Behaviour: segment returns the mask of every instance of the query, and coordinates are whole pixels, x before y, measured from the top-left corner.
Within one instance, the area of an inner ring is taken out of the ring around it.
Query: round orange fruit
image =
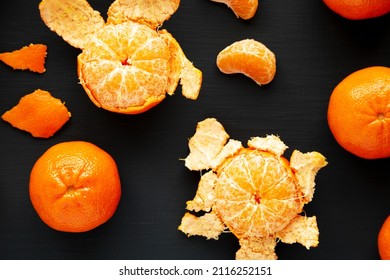
[[[92,143],[81,141],[72,141],[57,144],[48,149],[36,162],[33,167],[30,176],[29,192],[32,204],[42,221],[52,228],[63,232],[85,232],[100,226],[111,218],[117,209],[121,195],[121,186],[119,174],[115,161],[109,154]]]
[[[387,14],[390,10],[390,0],[322,0],[331,10],[345,18],[353,20],[358,20],[378,17]]]
[[[327,115],[329,127],[336,140],[343,148],[361,158],[370,159],[385,158],[390,156],[390,67],[374,66],[359,70],[351,74],[344,79],[336,86],[331,95],[329,102]]]
[[[378,239],[378,248],[381,260],[390,260],[390,214],[384,222],[379,232]]]

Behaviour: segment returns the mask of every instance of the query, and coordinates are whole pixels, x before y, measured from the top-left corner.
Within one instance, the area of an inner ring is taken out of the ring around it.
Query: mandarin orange
[[[364,19],[375,18],[386,14],[390,12],[390,0],[323,0],[324,3],[333,11],[343,17],[352,20],[360,20]]]
[[[32,136],[42,138],[48,138],[54,135],[65,123],[69,121],[71,114],[61,100],[52,96],[49,92],[39,89],[31,93],[26,95],[20,99],[19,103],[2,115],[1,118],[16,128],[29,132]]]
[[[361,158],[370,159],[385,158],[390,156],[390,68],[379,66],[373,66],[356,71],[344,78],[334,89],[331,95],[329,102],[327,115],[329,127],[335,139],[344,149]]]
[[[217,66],[222,73],[229,74],[242,73],[253,80],[260,85],[264,85],[270,83],[274,78],[276,71],[276,59],[274,53],[263,44],[253,39],[247,39],[235,42],[224,49],[218,54],[216,62]]]
[[[390,260],[390,214],[385,220],[382,225],[379,231],[378,238],[378,247],[380,258],[383,260]]]
[[[72,141],[57,144],[48,149],[36,162],[33,167],[30,176],[29,192],[32,204],[42,221],[55,230],[67,232],[85,232],[93,229],[108,221],[116,211],[121,195],[121,184],[117,166],[113,158],[106,152],[92,143],[81,141]]]
[[[300,243],[308,249],[318,245],[318,228],[315,216],[307,217],[301,214],[304,205],[313,199],[316,172],[327,164],[325,159],[319,152],[312,152],[304,154],[298,151],[294,151],[289,161],[282,155],[287,147],[278,137],[271,135],[264,137],[255,137],[248,141],[248,147],[244,148],[238,140],[228,140],[229,136],[217,120],[210,118],[199,123],[193,137],[189,141],[190,153],[185,159],[185,166],[191,170],[210,170],[202,176],[194,199],[187,202],[187,210],[197,212],[201,211],[206,213],[200,217],[188,212],[183,216],[179,229],[189,236],[196,235],[217,239],[220,234],[227,229],[239,239],[240,247],[236,254],[236,259],[276,259],[275,248],[277,238],[286,243]]]
[[[170,33],[160,28],[162,23],[169,18],[178,8],[181,0],[166,0],[154,2],[143,0],[117,0],[112,3],[108,11],[107,23],[98,12],[93,9],[86,0],[79,0],[75,2],[70,0],[42,0],[39,6],[41,17],[48,27],[64,38],[71,45],[79,48],[83,51],[78,57],[78,74],[80,83],[93,103],[97,106],[113,112],[128,114],[136,114],[144,112],[160,103],[167,95],[173,95],[180,81],[183,96],[195,100],[199,96],[202,80],[202,72],[193,65],[184,54],[180,46]]]

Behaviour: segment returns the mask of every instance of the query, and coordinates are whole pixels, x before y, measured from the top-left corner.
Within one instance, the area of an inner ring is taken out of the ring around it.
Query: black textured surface
[[[205,0],[183,0],[178,10],[163,27],[169,30],[181,45],[188,58],[204,73],[203,85],[198,101],[190,101],[181,96],[180,86],[176,93],[148,112],[135,116],[110,113],[94,106],[78,83],[76,72],[76,57],[80,51],[70,46],[46,27],[40,18],[37,1],[16,0],[2,2],[0,10],[0,52],[15,50],[31,43],[44,43],[49,47],[44,75],[23,71],[15,71],[4,64],[0,64],[0,114],[16,104],[22,96],[39,88],[50,91],[54,96],[63,100],[72,114],[71,120],[51,139],[35,139],[27,133],[13,128],[4,121],[0,121],[0,259],[233,259],[238,246],[237,239],[231,234],[222,234],[219,240],[207,240],[201,237],[188,238],[177,229],[185,209],[185,202],[194,196],[200,174],[186,169],[181,159],[188,154],[187,139],[194,134],[196,123],[208,117],[215,117],[222,123],[231,137],[245,143],[249,137],[277,133],[290,148],[286,153],[288,158],[294,148],[305,152],[315,150],[324,154],[330,164],[318,173],[314,200],[304,208],[308,216],[317,215],[320,232],[320,245],[308,251],[301,245],[278,244],[276,250],[280,259],[378,259],[376,240],[380,226],[389,213],[390,199],[389,159],[367,161],[356,157],[343,150],[334,140],[327,125],[326,114],[329,97],[336,84],[353,71],[373,65],[390,66],[390,15],[375,19],[362,21],[349,21],[334,14],[320,0],[282,1],[261,1],[256,16],[250,21],[239,20],[225,5]],[[45,150],[57,143],[72,140],[83,140],[92,142],[109,152],[116,160],[121,175],[123,194],[117,212],[109,222],[87,233],[75,234],[54,231],[41,222],[31,205],[28,192],[29,174],[34,163]],[[260,87],[243,75],[223,75],[215,66],[217,53],[232,42],[251,37],[264,43],[277,55],[277,74],[271,84]],[[90,0],[90,4],[105,17],[110,1]]]

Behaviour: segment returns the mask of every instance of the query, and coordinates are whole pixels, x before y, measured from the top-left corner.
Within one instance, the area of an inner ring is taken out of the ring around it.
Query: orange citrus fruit
[[[246,20],[252,18],[256,13],[258,6],[258,0],[210,0],[212,1],[226,4],[234,13],[237,17],[241,18]]]
[[[47,46],[43,44],[31,44],[18,50],[8,52],[0,53],[0,60],[11,67],[16,70],[29,70],[33,72],[42,73],[46,72],[45,66],[44,66],[47,53]]]
[[[243,149],[240,153],[224,162],[219,168],[218,179],[215,192],[217,197],[216,206],[221,216],[231,231],[238,237],[254,235],[257,236],[265,236],[279,231],[285,227],[294,217],[302,211],[303,204],[300,199],[301,195],[293,174],[289,166],[289,162],[283,157],[279,158],[270,153],[253,149]]]
[[[218,54],[216,63],[221,72],[228,74],[240,73],[245,75],[255,81],[257,84],[262,85],[270,83],[274,78],[276,71],[276,59],[274,53],[263,44],[253,39],[247,39],[235,42],[224,49]]]
[[[344,79],[336,86],[331,95],[329,102],[327,115],[329,127],[337,142],[346,150],[360,157],[368,159],[385,158],[390,156],[390,67],[373,66],[359,70],[351,74]]]
[[[170,51],[166,42],[153,30],[147,26],[131,22],[114,25],[107,25],[88,41],[83,52],[78,57],[78,70],[80,81],[92,101],[99,107],[112,111],[123,113],[141,113],[160,103],[165,98],[170,70]]]
[[[387,14],[390,10],[390,0],[323,0],[324,3],[333,11],[343,17],[353,20],[358,20],[378,17]]]
[[[54,135],[70,118],[71,114],[61,100],[54,97],[48,92],[43,90],[38,89],[32,93],[26,95],[20,99],[19,103],[2,115],[2,119],[8,122],[13,126],[19,129],[29,132],[32,136],[42,138],[48,138]]]
[[[230,139],[223,127],[216,119],[209,118],[199,123],[195,133],[189,140],[190,153],[185,159],[185,166],[191,170],[210,170],[201,177],[196,194],[193,200],[187,201],[187,210],[197,212],[201,211],[206,214],[196,216],[188,211],[183,217],[178,229],[190,236],[197,235],[217,239],[220,234],[228,229],[238,238],[241,246],[236,255],[236,259],[276,259],[275,248],[277,239],[285,243],[300,243],[308,249],[317,246],[319,232],[315,216],[309,217],[301,215],[304,205],[310,202],[313,197],[315,184],[314,180],[318,171],[327,164],[325,157],[317,152],[302,153],[297,150],[293,151],[289,161],[282,155],[287,147],[277,136],[255,137],[248,141],[248,147],[244,148],[240,141]]]
[[[81,141],[72,141],[57,144],[48,149],[36,162],[33,167],[30,176],[29,192],[32,204],[42,221],[52,228],[63,232],[84,232],[95,228],[109,220],[116,211],[121,195],[121,184],[117,166],[113,158],[106,152],[92,143]]]
[[[378,237],[378,248],[381,260],[390,260],[390,214],[384,222],[379,232]]]
[[[47,26],[71,45],[81,49],[82,53],[78,57],[78,74],[80,83],[93,103],[97,106],[109,111],[126,114],[136,114],[144,112],[157,105],[165,98],[166,94],[173,95],[179,83],[182,87],[182,95],[187,98],[195,100],[199,94],[202,82],[202,72],[198,69],[188,60],[180,46],[170,33],[159,27],[179,8],[180,0],[143,1],[135,0],[115,0],[108,9],[107,23],[99,13],[94,10],[86,0],[42,0],[39,7],[41,17]]]

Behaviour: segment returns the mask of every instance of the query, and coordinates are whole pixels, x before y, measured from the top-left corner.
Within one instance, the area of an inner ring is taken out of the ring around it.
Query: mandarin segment
[[[164,21],[168,20],[176,11],[180,4],[180,0],[158,0],[160,1],[148,0],[143,1],[135,0],[115,0],[110,6],[108,12],[108,17],[107,22],[111,24],[117,24],[125,22],[132,21],[147,25],[154,29],[155,29],[162,25]]]
[[[299,242],[308,249],[317,246],[319,233],[315,217],[307,218],[299,215],[303,212],[303,206],[311,200],[314,192],[314,178],[318,170],[326,165],[326,160],[319,152],[313,152],[304,154],[294,150],[292,157],[293,167],[282,154],[287,147],[277,136],[271,135],[264,137],[254,137],[249,141],[247,149],[242,146],[239,141],[230,139],[221,124],[215,118],[209,118],[198,123],[195,134],[191,138],[189,142],[190,153],[186,160],[186,166],[191,170],[210,170],[201,177],[196,195],[193,200],[187,202],[187,210],[196,212],[203,211],[204,215],[198,217],[188,212],[184,216],[178,229],[190,236],[198,235],[216,239],[223,230],[222,224],[238,238],[241,247],[236,254],[236,259],[276,259],[275,248],[277,239],[287,243]]]
[[[210,1],[226,4],[234,13],[238,18],[241,18],[245,20],[251,19],[255,15],[258,8],[258,0],[212,0]]]
[[[29,70],[33,72],[42,73],[46,72],[45,65],[45,61],[47,53],[47,46],[43,44],[31,44],[22,48],[11,52],[0,53],[0,60],[11,67],[16,70]]]
[[[222,73],[231,74],[241,73],[250,78],[258,84],[263,85],[270,83],[273,80],[276,73],[276,61],[275,54],[263,44],[253,39],[247,39],[235,42],[218,53],[216,61],[217,66]]]
[[[71,114],[61,100],[54,97],[48,92],[43,90],[38,89],[32,93],[26,95],[21,98],[18,104],[2,115],[2,119],[18,129],[29,132],[32,136],[40,138],[48,138],[53,136],[70,118]]]

